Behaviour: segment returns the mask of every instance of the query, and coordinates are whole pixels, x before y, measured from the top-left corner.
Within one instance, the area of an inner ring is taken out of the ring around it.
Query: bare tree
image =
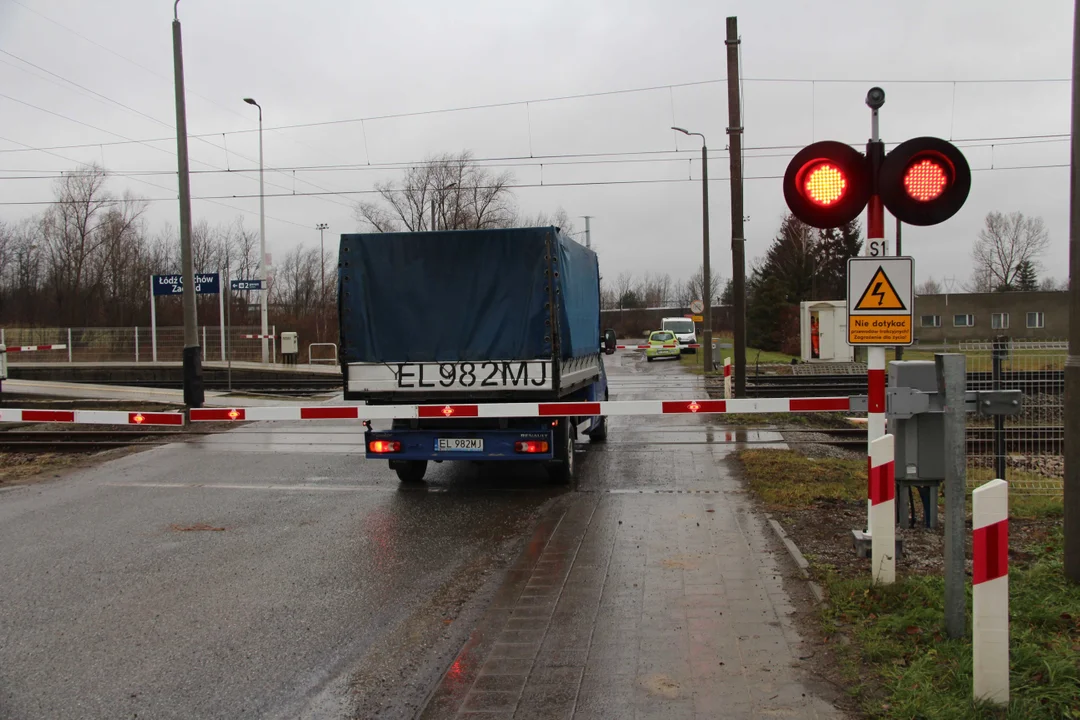
[[[575,224],[564,208],[558,207],[553,213],[541,212],[534,216],[524,216],[517,218],[514,224],[520,227],[543,227],[552,226],[560,228],[564,234],[574,237],[584,244],[583,232],[575,232]]]
[[[702,300],[702,302],[710,302],[714,304],[718,301],[721,278],[718,273],[710,273],[710,287],[708,292],[705,291],[703,266],[699,266],[699,268],[690,279],[681,284],[682,288],[677,298],[679,307],[688,307],[693,300]]]
[[[972,256],[975,263],[975,276],[971,282],[980,287],[995,291],[1015,289],[1021,267],[1026,263],[1036,270],[1039,266],[1038,261],[1049,245],[1049,236],[1042,219],[1038,217],[1027,217],[1018,211],[1007,215],[992,211],[985,217],[985,227],[981,230],[973,247]]]
[[[1067,281],[1061,280],[1051,277],[1045,277],[1040,281],[1038,289],[1042,291],[1063,291],[1068,289],[1068,285]]]
[[[969,293],[982,293],[993,292],[996,288],[992,274],[988,268],[980,267],[976,267],[972,272],[971,277],[960,285],[963,290]],[[949,287],[955,284],[946,278],[945,282],[946,286],[946,292],[949,292]]]
[[[605,310],[618,309],[618,298],[616,292],[605,279],[601,277],[600,290],[601,308]]]
[[[145,204],[132,200],[129,195],[118,201],[105,190],[105,171],[97,165],[90,165],[64,175],[54,186],[57,202],[48,209],[40,221],[40,235],[47,265],[46,283],[54,301],[58,320],[70,322],[85,313],[95,294],[100,295],[101,285],[102,255],[107,255],[107,247],[113,239],[120,242],[131,233],[145,209]]]
[[[355,210],[356,218],[364,230],[376,232],[417,231],[436,229],[480,229],[512,226],[518,218],[509,185],[514,178],[510,172],[494,173],[475,165],[470,152],[464,151],[456,155],[444,154],[433,157],[421,165],[408,168],[400,182],[377,183],[375,187],[380,200],[359,202]]]
[[[931,276],[926,280],[919,284],[914,289],[915,295],[925,295],[942,294],[942,288],[941,283],[936,280]]]
[[[646,273],[641,284],[641,293],[644,304],[648,307],[662,307],[666,305],[670,299],[672,281],[669,275],[662,275],[658,273]]]
[[[632,273],[628,272],[621,272],[617,278],[614,287],[616,304],[619,309],[634,308],[640,307],[641,300],[637,292],[637,282]]]

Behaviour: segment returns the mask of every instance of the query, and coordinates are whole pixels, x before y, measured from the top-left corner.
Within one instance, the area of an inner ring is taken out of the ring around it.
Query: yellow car
[[[678,358],[680,352],[677,339],[674,333],[670,331],[656,331],[651,333],[648,339],[648,346],[645,351],[646,359],[650,362],[657,358],[666,357]]]

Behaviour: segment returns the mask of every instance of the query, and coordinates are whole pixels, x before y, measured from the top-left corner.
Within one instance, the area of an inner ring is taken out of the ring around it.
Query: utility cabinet
[[[284,363],[288,365],[296,365],[299,350],[298,333],[294,331],[285,331],[281,333],[281,352],[283,356]]]
[[[847,343],[847,303],[843,301],[805,301],[800,304],[801,357],[804,362],[852,362],[854,357],[854,348]]]

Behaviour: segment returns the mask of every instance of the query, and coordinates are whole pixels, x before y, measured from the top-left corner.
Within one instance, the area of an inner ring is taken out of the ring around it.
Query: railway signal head
[[[868,201],[871,189],[869,167],[865,156],[848,145],[833,141],[822,141],[808,146],[797,153],[789,164],[784,177],[784,196],[794,215],[811,226],[821,228],[838,227],[857,217]]]
[[[970,190],[971,174],[967,161],[958,148],[944,140],[931,137],[920,137],[903,142],[885,156],[879,176],[879,190],[883,203],[893,215],[905,223],[913,225],[934,225],[952,217],[964,203]]]
[[[816,228],[839,227],[854,219],[864,208],[873,193],[879,194],[885,207],[902,222],[914,225],[934,225],[952,217],[965,202],[970,189],[971,173],[967,162],[960,150],[946,140],[921,136],[902,143],[886,155],[875,173],[875,163],[864,154],[843,143],[828,141],[815,143],[800,150],[789,163],[784,178],[784,195],[791,212],[802,221]]]

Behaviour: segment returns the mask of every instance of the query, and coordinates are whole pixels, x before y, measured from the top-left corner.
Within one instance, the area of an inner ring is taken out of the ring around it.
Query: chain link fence
[[[975,415],[969,417],[967,445],[968,484],[972,488],[998,476],[1010,483],[1010,491],[1031,494],[1061,494],[1063,490],[1064,466],[1064,369],[1067,352],[1067,341],[1017,341],[1001,338],[994,341],[961,343],[957,349],[967,356],[968,390],[1020,390],[1023,394],[1023,409],[1021,415],[994,419]]]
[[[154,335],[149,327],[122,327],[118,328],[6,328],[2,330],[2,342],[8,346],[65,345],[67,349],[8,354],[8,365],[51,363],[149,363],[154,361]],[[239,362],[262,362],[262,339],[244,337],[260,334],[260,327],[234,326],[227,330],[226,347],[228,354],[222,353],[221,326],[199,326],[198,335],[205,362],[219,362],[229,358]],[[183,327],[158,327],[156,335],[156,357],[158,362],[181,362],[184,343]],[[270,340],[271,352],[276,355],[276,342]],[[275,327],[271,326],[270,335],[276,335]]]

